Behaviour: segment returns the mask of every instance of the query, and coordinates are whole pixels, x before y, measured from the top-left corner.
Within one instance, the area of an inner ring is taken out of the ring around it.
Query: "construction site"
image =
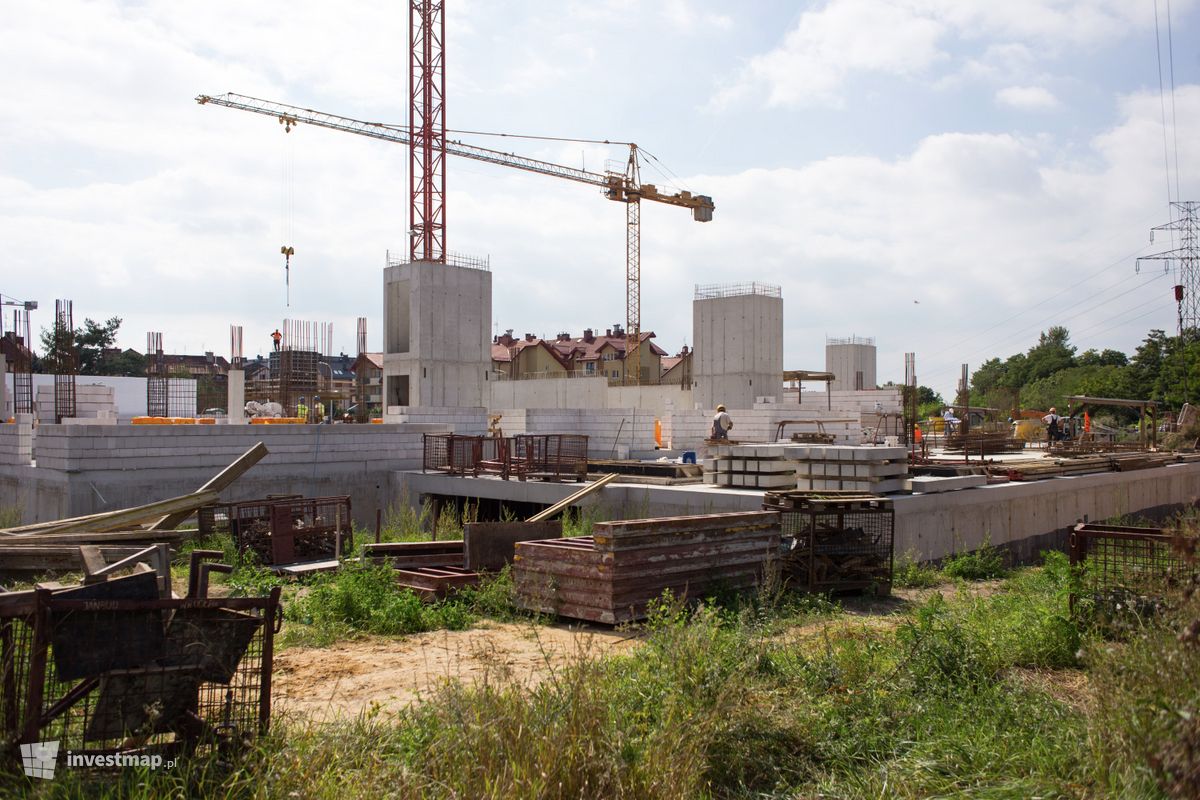
[[[626,160],[596,172],[465,143],[447,135],[444,6],[424,0],[409,4],[409,105],[406,126],[368,122],[233,93],[197,95],[202,117],[234,111],[274,118],[285,133],[312,126],[403,146],[409,166],[407,252],[386,251],[361,305],[382,311],[383,328],[374,339],[359,316],[355,353],[335,353],[333,323],[282,318],[267,357],[247,358],[240,323],[229,324],[229,353],[173,356],[171,329],[147,332],[144,376],[81,375],[75,298],[55,301],[48,350],[36,356],[32,322],[51,312],[34,301],[6,302],[0,396],[0,759],[27,782],[94,764],[152,766],[215,757],[223,762],[301,720],[332,725],[417,707],[447,678],[489,685],[488,647],[533,691],[584,646],[620,655],[651,646],[665,603],[701,615],[717,598],[735,608],[779,589],[803,604],[839,603],[874,625],[929,598],[910,587],[911,575],[975,557],[1001,558],[1010,574],[1057,552],[1085,583],[1070,584],[1070,607],[1158,603],[1169,588],[1196,582],[1200,567],[1178,544],[1177,516],[1200,501],[1200,421],[1192,404],[1172,408],[1145,397],[1067,396],[1065,408],[986,408],[973,402],[968,364],[943,412],[920,408],[919,352],[905,353],[903,382],[881,384],[900,365],[879,363],[868,323],[824,337],[824,364],[795,364],[785,323],[803,304],[746,266],[735,282],[690,284],[690,343],[671,353],[645,323],[661,311],[642,307],[642,204],[675,206],[703,225],[721,225],[721,198],[644,183],[639,145],[620,143]],[[461,160],[583,184],[626,213],[624,321],[545,337],[499,328],[491,261],[447,249],[447,176]],[[319,596],[381,568],[395,591],[435,616],[506,586],[502,612],[491,606],[471,639],[457,627],[393,638],[371,627],[332,643],[314,638]],[[1177,203],[1179,247],[1141,257],[1180,263],[1179,334],[1200,324],[1192,290],[1200,280],[1197,203]],[[749,796],[752,780],[706,776],[705,783],[655,789],[642,796]],[[613,784],[542,787],[497,780],[522,796],[619,796]],[[829,678],[829,692],[854,692],[850,677]],[[1110,411],[1128,423],[1106,427]]]

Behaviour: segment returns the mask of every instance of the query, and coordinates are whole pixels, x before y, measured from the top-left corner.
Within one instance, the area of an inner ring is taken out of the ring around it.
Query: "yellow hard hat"
[[[724,404],[718,404],[716,408],[717,411],[722,412],[726,411],[726,408]]]

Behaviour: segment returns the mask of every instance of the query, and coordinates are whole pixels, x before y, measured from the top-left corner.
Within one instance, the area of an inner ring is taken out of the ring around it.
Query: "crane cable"
[[[295,149],[293,137],[288,136],[284,149],[281,166],[281,237],[285,243],[279,249],[285,260],[285,303],[290,308],[290,258],[295,252],[294,247],[289,243],[293,241],[294,229],[295,187]],[[290,126],[287,132],[290,133]]]

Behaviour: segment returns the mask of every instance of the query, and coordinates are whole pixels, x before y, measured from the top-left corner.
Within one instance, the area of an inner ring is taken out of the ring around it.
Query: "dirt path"
[[[533,687],[551,671],[580,654],[602,654],[635,646],[637,640],[626,634],[600,628],[570,628],[565,625],[547,625],[490,623],[463,632],[438,631],[395,639],[375,638],[341,643],[325,648],[290,648],[276,655],[273,682],[273,705],[283,714],[296,713],[318,721],[354,716],[377,705],[386,710],[400,709],[432,691],[449,678],[472,682],[504,677]]]

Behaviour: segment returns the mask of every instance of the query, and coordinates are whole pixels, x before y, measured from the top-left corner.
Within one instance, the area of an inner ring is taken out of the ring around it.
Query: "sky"
[[[880,382],[904,378],[904,352],[915,352],[919,380],[949,396],[962,367],[1027,350],[1050,325],[1066,325],[1077,347],[1132,351],[1152,327],[1175,331],[1174,274],[1136,258],[1176,247],[1169,234],[1149,231],[1171,220],[1170,200],[1200,200],[1200,0],[833,0],[731,3],[706,0],[448,1],[446,122],[451,129],[636,143],[655,158],[643,165],[642,181],[712,196],[714,221],[696,224],[686,209],[642,204],[642,323],[670,353],[691,342],[691,305],[696,284],[759,281],[783,287],[786,369],[823,369],[825,337],[875,337]],[[0,294],[40,302],[33,328],[52,325],[55,298],[73,299],[76,320],[122,317],[120,345],[144,350],[146,331],[162,331],[166,351],[229,354],[229,325],[243,325],[248,357],[270,349],[269,333],[286,318],[333,323],[335,349],[354,351],[356,317],[367,316],[371,350],[382,344],[382,271],[387,255],[407,252],[407,148],[303,125],[289,133],[268,117],[195,103],[195,95],[235,92],[365,120],[402,124],[407,119],[407,4],[369,0],[338,4],[305,0],[7,1],[0,41]],[[490,260],[494,330],[550,336],[624,323],[625,214],[591,186],[454,158],[448,164],[447,247]],[[620,145],[455,135],[464,141],[596,171],[628,154]],[[288,293],[280,246],[294,247]]]

